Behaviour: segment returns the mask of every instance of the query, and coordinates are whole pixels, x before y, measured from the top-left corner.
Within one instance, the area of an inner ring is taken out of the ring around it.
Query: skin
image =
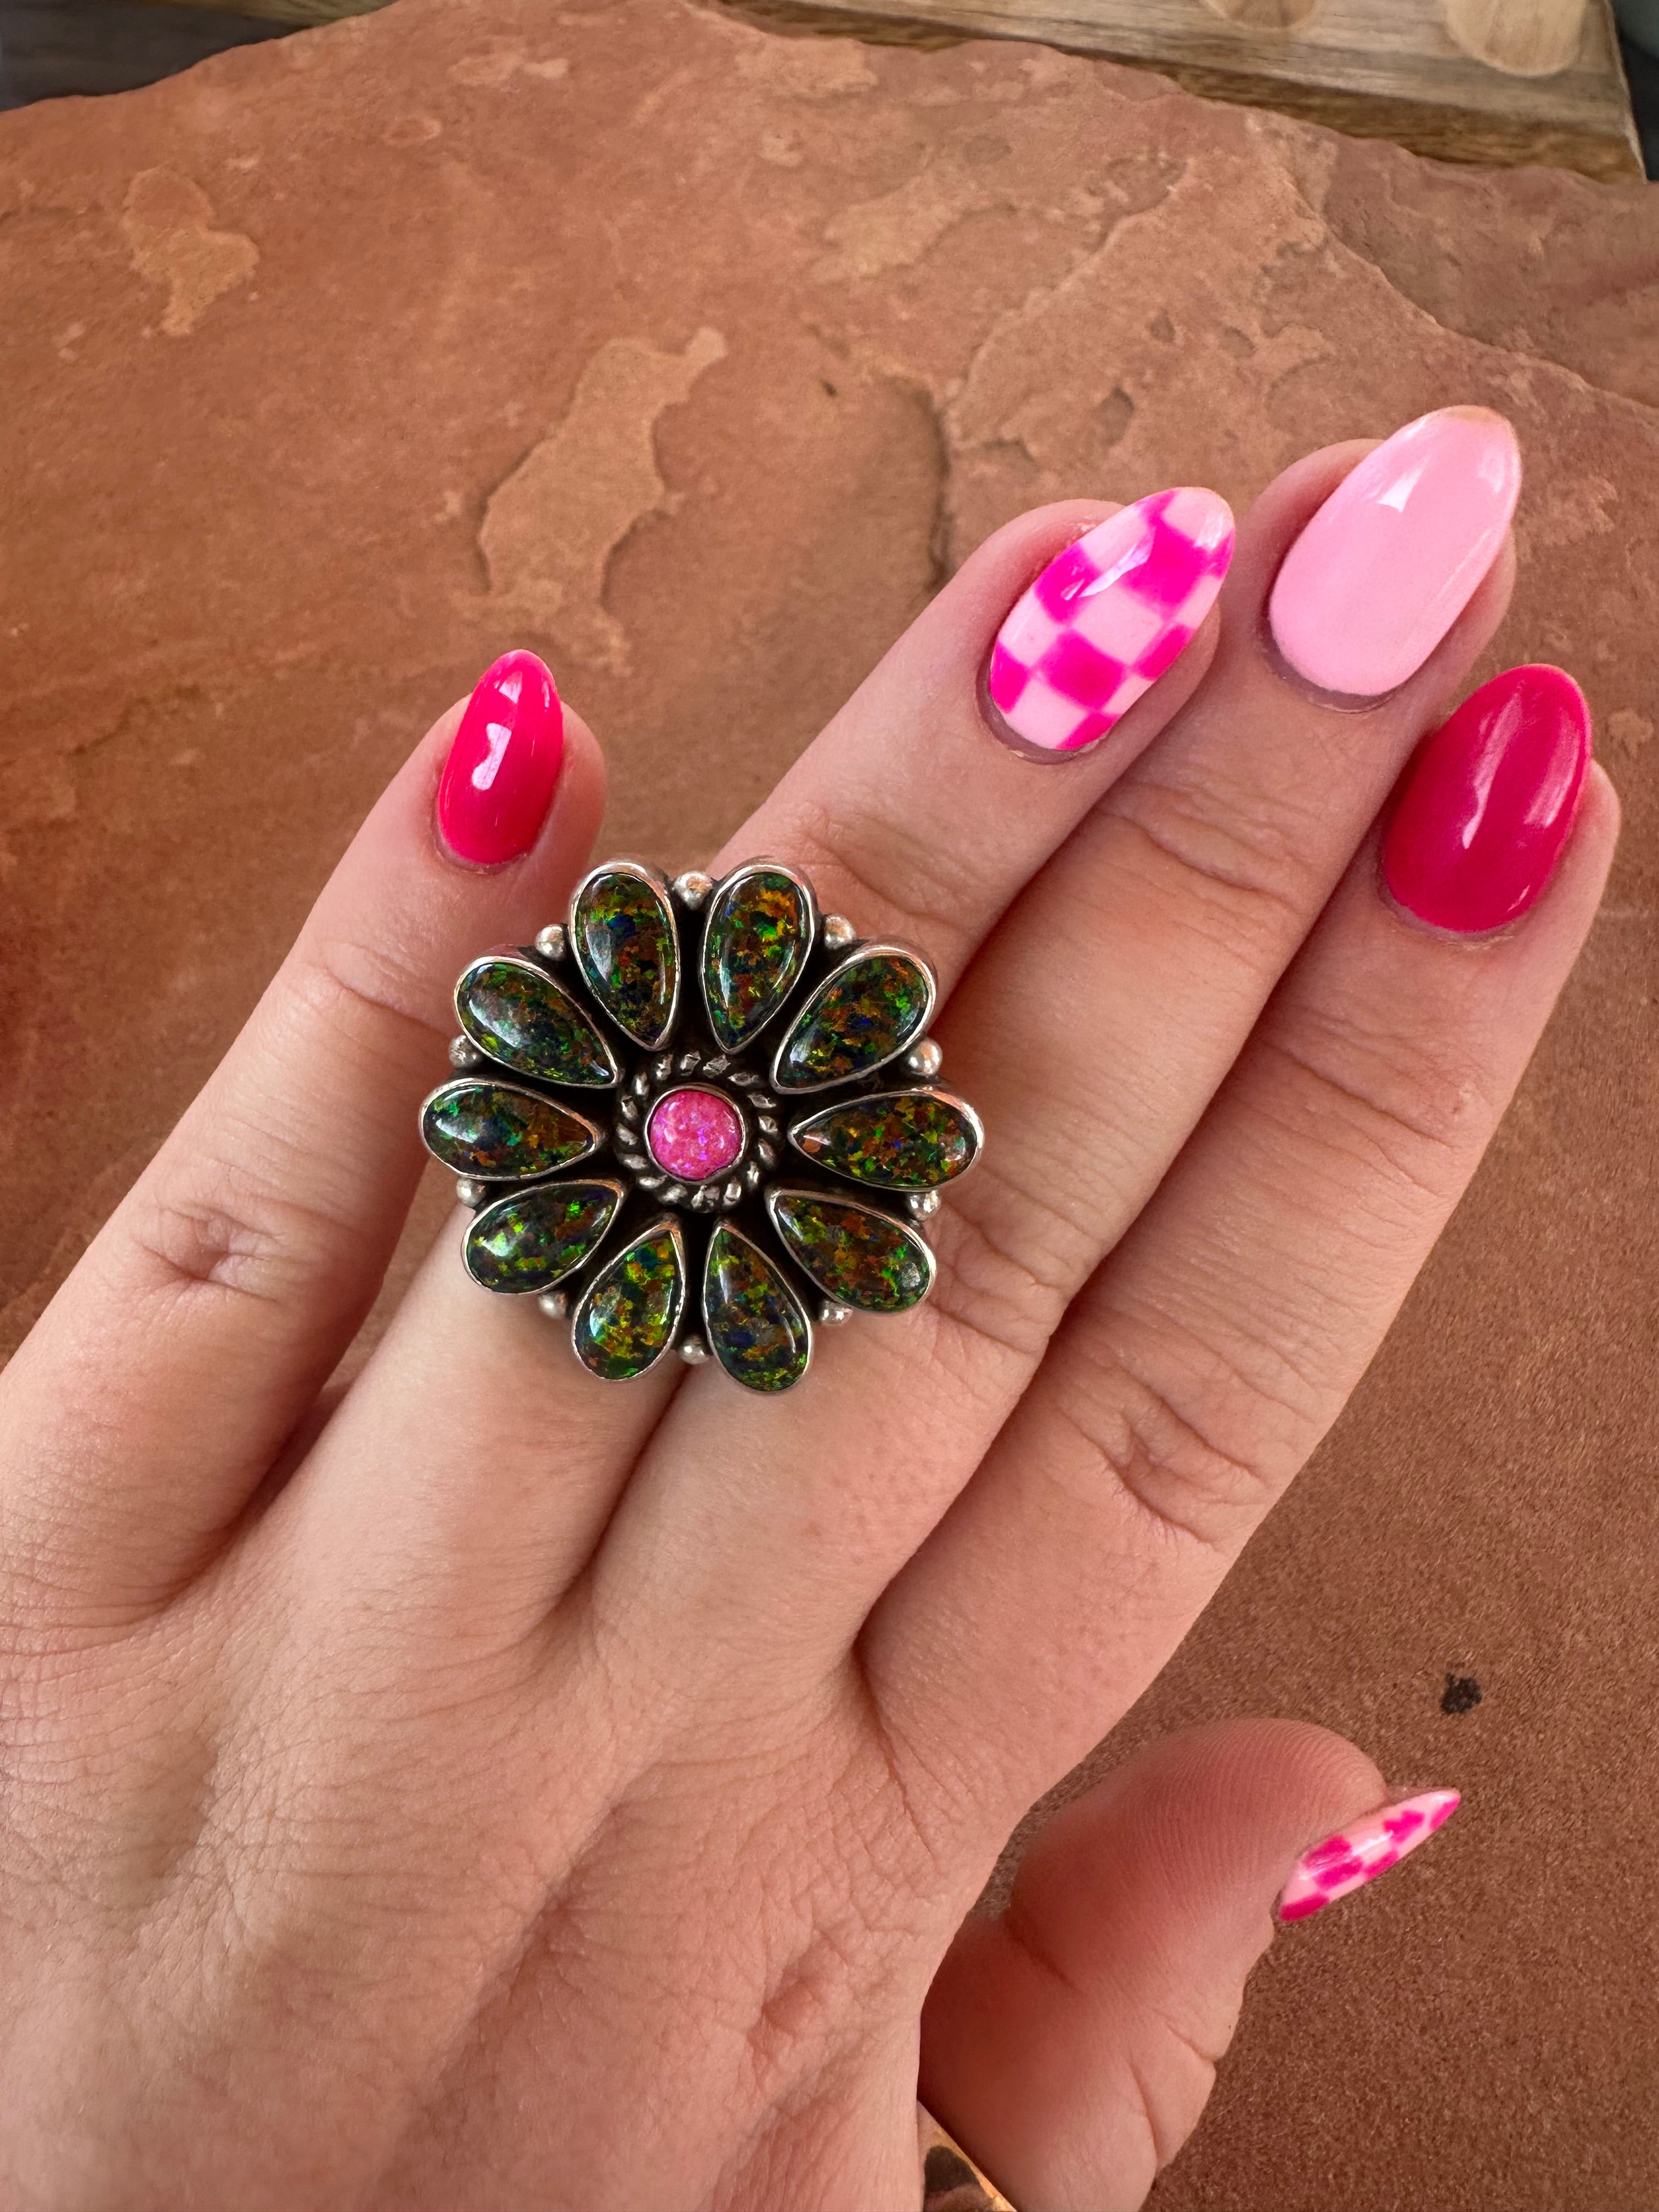
[[[1284,548],[1364,447],[1345,446],[1294,466],[1246,517],[1221,605],[1182,659],[1091,757],[1034,768],[987,732],[975,682],[997,623],[1034,573],[1106,509],[1075,502],[1022,517],[975,554],[714,865],[773,851],[808,869],[826,907],[920,945],[940,968],[946,1072],[986,1115],[988,1152],[939,1218],[939,1289],[916,1315],[826,1335],[806,1389],[760,1405],[705,1370],[611,1389],[550,1355],[544,1321],[465,1281],[451,1227],[351,1387],[327,1387],[374,1297],[419,1174],[416,1103],[443,1072],[450,984],[466,958],[556,914],[587,860],[603,799],[598,746],[574,720],[559,796],[534,851],[491,873],[459,867],[436,839],[432,797],[459,708],[431,732],[374,810],[238,1042],[0,1379],[0,2199],[23,2208],[887,2207],[917,2203],[917,2093],[1025,2212],[1132,2208],[1196,2120],[1297,1854],[1389,1794],[1363,1753],[1312,1727],[1246,1722],[1170,1741],[1116,1771],[1037,1839],[1002,1920],[967,1917],[1011,1826],[1146,1688],[1346,1401],[1477,1164],[1590,924],[1616,833],[1611,787],[1593,771],[1562,867],[1532,914],[1492,939],[1452,940],[1393,910],[1376,889],[1374,823],[1416,742],[1452,702],[1507,602],[1508,552],[1419,676],[1372,706],[1313,698],[1274,659],[1261,612]]]

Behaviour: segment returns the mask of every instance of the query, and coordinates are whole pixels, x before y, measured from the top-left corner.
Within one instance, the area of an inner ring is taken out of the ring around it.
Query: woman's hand
[[[441,720],[375,809],[229,1057],[106,1225],[0,1382],[0,2195],[16,2207],[900,2208],[917,2203],[916,2093],[1027,2212],[1133,2206],[1194,2123],[1297,1855],[1386,1798],[1362,1755],[1313,1728],[1239,1723],[1171,1742],[1116,1773],[1039,1839],[1002,1919],[964,1921],[1012,1825],[1145,1689],[1344,1403],[1474,1168],[1586,933],[1615,834],[1610,787],[1576,760],[1559,693],[1516,691],[1424,757],[1378,872],[1378,811],[1499,621],[1510,586],[1510,450],[1493,417],[1449,415],[1388,446],[1288,550],[1365,448],[1318,453],[1273,484],[1244,523],[1218,613],[1115,723],[1086,653],[1073,655],[1067,731],[1012,668],[1069,629],[1084,604],[1054,584],[1009,627],[983,707],[980,672],[1014,602],[1102,510],[1074,503],[1022,517],[970,559],[714,866],[768,852],[805,867],[827,905],[921,948],[940,969],[946,1073],[984,1112],[987,1153],[937,1220],[937,1292],[911,1316],[827,1335],[804,1388],[766,1401],[678,1365],[617,1390],[586,1375],[531,1303],[479,1294],[446,1233],[369,1362],[342,1397],[326,1387],[374,1296],[420,1172],[415,1108],[443,1069],[452,981],[466,960],[560,914],[599,824],[603,775],[588,733],[505,718],[490,779],[434,800],[459,710]],[[1145,673],[1157,675],[1206,596],[1192,578],[1179,624],[1146,630]],[[1081,727],[1096,748],[1039,769],[998,737],[1037,745]],[[1110,576],[1092,592],[1108,625],[1160,599]]]

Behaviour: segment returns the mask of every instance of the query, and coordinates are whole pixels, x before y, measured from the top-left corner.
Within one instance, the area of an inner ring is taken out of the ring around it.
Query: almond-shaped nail
[[[1474,693],[1422,746],[1382,843],[1381,868],[1389,891],[1401,906],[1431,926],[1462,933],[1486,933],[1517,919],[1529,910],[1548,883],[1569,836],[1591,751],[1589,705],[1573,679],[1556,666],[1534,664],[1505,672]]]
[[[1207,489],[1182,487],[1136,501],[1098,525],[1056,556],[1018,600],[999,631],[986,677],[989,699],[1020,746],[1042,753],[1071,753],[1096,744],[1177,658],[1211,611],[1231,557],[1235,524],[1226,502]]]
[[[1449,1820],[1462,1801],[1456,1790],[1429,1791],[1387,1807],[1357,1821],[1310,1849],[1297,1863],[1274,1907],[1277,1918],[1284,1923],[1306,1917],[1379,1877],[1414,1850]]]
[[[551,674],[536,654],[519,649],[502,655],[483,673],[469,700],[442,773],[437,799],[437,822],[443,842],[458,859],[476,866],[495,866],[520,857],[535,843],[550,805],[562,763],[563,733],[562,708]]]
[[[1285,556],[1269,599],[1269,624],[1279,652],[1293,670],[1319,689],[1357,698],[1381,697],[1407,681],[1431,653],[1468,604],[1502,547],[1519,495],[1522,471],[1518,444],[1509,422],[1484,408],[1452,406],[1410,422],[1360,461],[1317,510]]]

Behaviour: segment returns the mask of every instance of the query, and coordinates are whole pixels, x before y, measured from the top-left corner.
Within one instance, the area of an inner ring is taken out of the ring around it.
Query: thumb
[[[1361,1886],[1422,1842],[1456,1809],[1456,1793],[1443,1790],[1392,1804],[1376,1767],[1352,1745],[1320,1728],[1284,1721],[1229,1722],[1165,1740],[1137,1756],[1056,1816],[1031,1844],[1001,1917],[969,1920],[939,1970],[923,2014],[921,2100],[1022,2212],[1133,2212],[1197,2122],[1237,2021],[1247,1976],[1273,1940],[1276,1900],[1289,1921]]]

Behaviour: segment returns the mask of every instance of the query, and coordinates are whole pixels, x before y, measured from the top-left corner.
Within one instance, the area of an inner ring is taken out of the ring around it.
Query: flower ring
[[[536,1295],[550,1317],[570,1316],[573,1345],[584,1366],[607,1381],[637,1378],[677,1346],[688,1362],[714,1358],[734,1381],[763,1393],[792,1388],[809,1365],[814,1324],[911,1308],[932,1289],[935,1266],[921,1225],[982,1148],[983,1129],[970,1105],[934,1085],[942,1055],[927,1032],[938,991],[929,963],[902,945],[860,939],[841,916],[821,917],[808,879],[780,862],[757,859],[716,883],[694,872],[670,883],[650,866],[617,860],[592,870],[575,889],[568,922],[473,962],[458,981],[453,1063],[462,1072],[424,1101],[421,1135],[474,1211],[463,1252],[472,1279],[490,1291]],[[761,1036],[790,1011],[769,1061]],[[694,1295],[703,1334],[684,1332]]]

